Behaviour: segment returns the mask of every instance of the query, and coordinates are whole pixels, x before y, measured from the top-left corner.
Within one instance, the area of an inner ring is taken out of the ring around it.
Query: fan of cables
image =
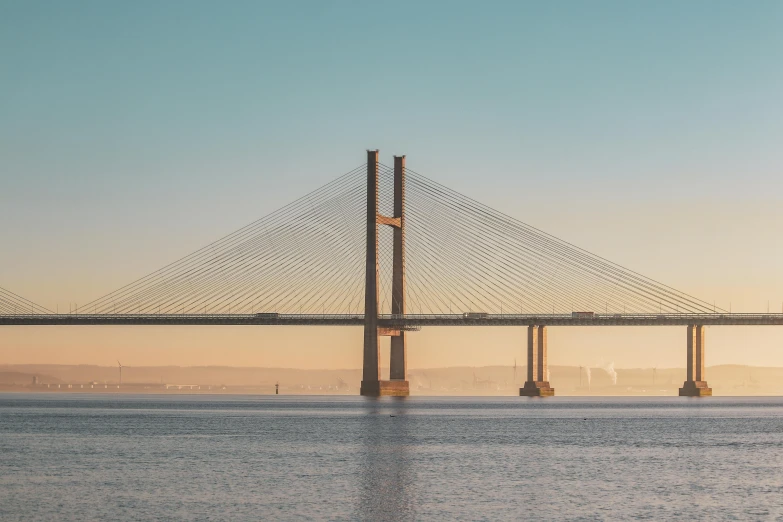
[[[325,314],[361,313],[363,308],[365,267],[366,166],[362,165],[309,194],[189,255],[79,308],[85,313],[108,314],[245,314],[258,313]]]
[[[573,311],[636,314],[667,313],[712,313],[716,309],[710,304],[602,258],[493,209],[408,169],[406,173],[405,225],[406,307],[408,314],[450,314],[472,312],[499,314],[569,313]],[[108,314],[363,314],[366,262],[366,165],[361,165],[317,190],[179,260],[79,308],[85,313]],[[393,229],[382,225],[379,229],[379,313],[391,314],[392,251]],[[378,167],[380,214],[393,216],[393,169],[381,163]]]
[[[439,314],[476,311],[497,314],[570,313],[574,311],[627,314],[690,313],[714,313],[714,306],[600,257],[497,211],[408,169],[406,173],[406,265],[408,313]]]

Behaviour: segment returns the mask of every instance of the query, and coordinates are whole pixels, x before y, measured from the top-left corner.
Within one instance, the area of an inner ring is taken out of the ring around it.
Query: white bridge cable
[[[268,248],[261,254],[260,249],[263,244],[243,246],[249,252],[240,261],[238,265],[234,263],[228,270],[222,267],[201,288],[191,289],[185,297],[191,300],[196,299],[195,304],[196,308],[203,306],[220,309],[225,308],[226,305],[242,309],[243,305],[248,304],[248,294],[253,290],[252,283],[262,276],[270,277],[274,273],[265,270],[271,262],[273,268],[280,268],[284,271],[288,264],[299,263],[303,276],[306,272],[301,263],[307,264],[319,259],[318,255],[311,250],[304,250],[321,236],[333,239],[331,227],[327,224],[322,228],[316,226],[311,214],[304,219],[295,218],[297,228],[291,228],[290,224],[279,231],[277,239],[284,239],[284,243],[277,242],[276,248]],[[318,206],[327,216],[336,215],[339,208],[333,204]],[[285,264],[279,261],[281,255],[286,257]],[[258,239],[273,239],[261,235]],[[299,241],[289,241],[293,237],[297,237]],[[307,247],[302,246],[305,240],[309,243]],[[231,288],[231,295],[226,292],[226,288]],[[281,245],[288,248],[280,249]]]
[[[581,287],[572,285],[576,282],[569,273],[559,274],[555,270],[556,282],[571,282],[572,286],[564,285],[554,289],[550,280],[543,278],[541,274],[547,275],[548,265],[539,267],[526,261],[526,257],[514,252],[515,257],[510,257],[502,243],[487,245],[485,238],[475,238],[460,234],[461,227],[453,225],[455,217],[451,216],[444,220],[438,220],[436,209],[431,205],[423,206],[427,222],[427,227],[418,227],[417,219],[409,219],[407,225],[426,237],[426,243],[434,249],[439,247],[450,255],[460,257],[458,264],[451,261],[451,257],[442,256],[422,265],[423,270],[427,270],[428,264],[439,265],[464,270],[470,269],[469,274],[482,275],[475,282],[485,290],[492,286],[498,292],[507,312],[516,309],[519,314],[524,306],[513,306],[522,300],[528,302],[527,309],[531,312],[542,312],[540,304],[532,307],[529,301],[533,293],[539,302],[552,303],[565,298],[567,303],[583,303],[585,298],[596,297],[585,293]],[[496,256],[498,263],[477,264],[474,260],[489,259]],[[560,293],[542,294],[539,286],[545,286],[544,291],[552,291]],[[467,282],[461,280],[459,284],[452,284],[451,288],[459,288]],[[447,238],[446,244],[438,245],[438,239]],[[439,269],[436,273],[441,275],[451,273]],[[415,256],[418,261],[423,261],[420,256]],[[602,299],[612,299],[601,294]]]
[[[648,313],[667,312],[713,313],[713,306],[606,260],[540,231],[434,182],[408,169],[406,173],[406,205],[407,249],[411,250],[413,241],[408,241],[408,237],[414,236],[415,222],[420,220],[419,233],[429,232],[427,247],[433,249],[431,242],[441,240],[447,232],[462,240],[464,249],[466,244],[482,251],[472,259],[474,270],[488,270],[493,262],[506,272],[502,278],[508,283],[508,276],[538,273],[549,279],[534,282],[557,292],[539,301],[531,312],[540,313],[552,310],[552,303],[560,314],[573,309],[576,305],[598,311],[611,304],[614,312]],[[488,312],[498,313],[497,306],[519,308],[519,299],[509,303],[509,294],[524,293],[521,286],[510,289],[496,287],[493,292],[483,296],[489,303]],[[561,285],[564,280],[582,286],[577,290],[583,297],[594,296],[588,301],[576,301],[575,287]],[[463,283],[486,288],[486,281],[475,281],[476,277]],[[437,220],[432,204],[447,216]],[[441,223],[437,235],[430,226],[435,222]],[[452,248],[451,255],[465,254],[463,250]],[[416,270],[408,261],[408,278]],[[430,207],[425,206],[421,201],[430,201]]]
[[[178,278],[187,280],[205,270],[205,259],[207,259],[206,267],[210,266],[207,257],[212,259],[212,264],[221,259],[225,260],[226,252],[259,232],[286,222],[287,217],[313,204],[317,197],[330,194],[329,190],[345,181],[344,176],[337,180],[284,208],[267,216],[240,230],[185,258],[126,287],[82,308],[93,306],[99,302],[103,305],[103,311],[106,312],[107,302],[109,307],[115,307],[130,296],[137,301],[141,299],[147,299],[152,302],[158,300],[148,292],[157,283],[164,281],[170,285],[178,283]],[[350,175],[360,171],[361,167],[348,174]],[[159,284],[156,290],[162,290]]]
[[[242,284],[264,275],[260,268],[269,267],[274,269],[265,276],[270,277],[287,266],[293,275],[300,268],[308,268],[301,250],[310,248],[310,265],[313,258],[328,253],[323,238],[328,237],[335,245],[331,254],[341,254],[330,258],[330,267],[347,261],[359,266],[364,264],[355,256],[344,257],[345,240],[339,239],[357,234],[363,222],[361,209],[366,205],[363,189],[366,166],[362,166],[289,205],[137,281],[82,307],[86,312],[105,313],[168,313],[199,312],[206,306],[208,313],[226,313],[234,305],[227,298],[237,293],[244,298],[242,311],[250,312],[253,308],[252,299],[248,299],[249,286]],[[319,243],[323,250],[313,250]],[[299,270],[300,275],[313,274]],[[218,302],[221,308],[210,308]],[[329,230],[336,226],[343,230]],[[229,285],[221,289],[222,282]],[[287,256],[293,252],[299,256]],[[306,285],[307,279],[299,279]],[[357,238],[352,243],[355,249]]]
[[[335,234],[333,218],[338,215],[339,206],[331,204],[319,207],[325,217],[319,217],[311,213],[280,230],[276,244],[262,252],[255,248],[250,252],[249,260],[239,266],[239,271],[222,267],[207,281],[208,286],[185,296],[191,299],[196,296],[198,306],[216,307],[221,312],[252,303],[259,309],[266,308],[261,296],[248,296],[252,289],[250,285],[260,277],[267,278],[265,289],[276,289],[274,295],[266,296],[268,300],[278,300],[278,304],[272,306],[280,311],[290,309],[290,305],[281,304],[280,300],[287,297],[296,289],[301,295],[302,287],[296,283],[307,284],[303,289],[312,291],[318,275],[326,267],[336,270],[341,265],[334,260],[344,260],[345,242],[340,240],[342,232]],[[324,253],[330,250],[337,255],[326,261]],[[354,201],[359,200],[354,193]],[[287,296],[281,292],[288,292]]]
[[[471,258],[477,258],[484,259],[486,264],[492,264],[487,262],[499,256],[503,251],[507,238],[503,238],[503,241],[495,244],[485,238],[482,237],[478,238],[469,238],[465,246],[470,250],[472,246]],[[555,303],[559,300],[565,298],[572,304],[576,302],[581,302],[581,298],[587,295],[583,292],[577,292],[582,294],[581,296],[571,293],[575,288],[579,291],[580,287],[574,285],[575,281],[567,273],[553,274],[557,276],[556,283],[560,283],[564,281],[570,283],[559,288],[554,288],[554,295],[550,295],[545,298],[546,303],[541,303],[533,310],[536,312],[541,312],[544,304]],[[507,266],[503,267],[507,272],[511,273],[518,272],[523,273],[528,272],[534,274],[540,285],[543,282],[547,292],[553,290],[551,274],[547,274],[541,275],[543,266],[544,273],[551,264],[558,268],[563,266],[555,259],[553,264],[551,259],[546,259],[547,263],[541,263],[539,267],[535,265],[531,266],[529,265],[523,269],[515,270],[509,270],[513,267]],[[509,282],[507,276],[501,275],[498,277],[505,280],[500,288],[494,288],[499,295],[491,296],[490,301],[494,303],[500,301],[507,307],[511,305],[505,303],[507,297],[502,295]],[[600,295],[602,289],[598,281],[588,273],[586,279],[592,279],[592,284],[589,288],[589,294],[593,296]],[[485,275],[481,278],[481,282],[492,281],[492,279],[487,279],[493,274],[487,274],[485,266],[480,268],[484,268]],[[603,308],[603,303],[615,300],[613,296],[607,297],[602,295],[601,308]],[[527,249],[524,249],[520,252],[515,252],[514,255],[524,259]],[[508,264],[514,264],[515,259],[497,260],[495,261],[504,261]],[[598,308],[594,303],[589,305],[578,305],[581,306],[588,306],[591,308]],[[480,250],[477,255],[472,253]],[[432,219],[430,214],[429,220],[431,223]],[[486,247],[481,243],[488,243]],[[496,279],[498,278],[497,274],[494,274]],[[564,307],[563,302],[559,306]],[[550,276],[548,279],[544,276]],[[575,283],[583,283],[579,281]]]

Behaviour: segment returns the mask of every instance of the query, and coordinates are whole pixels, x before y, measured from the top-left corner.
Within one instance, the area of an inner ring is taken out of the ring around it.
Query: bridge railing
[[[515,313],[503,314],[475,314],[467,315],[459,313],[455,314],[380,314],[378,319],[391,321],[420,320],[448,320],[452,321],[469,320],[555,320],[578,319],[582,321],[620,319],[654,320],[661,319],[693,320],[695,325],[699,320],[730,319],[781,319],[782,313],[707,313],[703,314],[683,313],[649,314],[629,314],[597,313],[590,316],[575,316],[569,313],[539,314]],[[171,318],[216,319],[252,319],[268,321],[281,320],[345,320],[356,321],[364,319],[364,314],[281,314],[271,315],[267,314],[195,313],[145,314],[129,313],[117,314],[61,313],[41,314],[20,313],[16,314],[0,314],[0,317],[15,318],[64,318],[95,319],[116,318],[139,319]]]

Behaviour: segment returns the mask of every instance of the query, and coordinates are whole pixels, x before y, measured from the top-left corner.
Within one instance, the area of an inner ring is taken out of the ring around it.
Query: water
[[[783,398],[625,399],[421,398],[371,400],[354,397],[115,396],[47,394],[0,394],[0,520],[284,520],[307,519],[360,520],[603,520],[632,519],[665,520],[783,520]]]

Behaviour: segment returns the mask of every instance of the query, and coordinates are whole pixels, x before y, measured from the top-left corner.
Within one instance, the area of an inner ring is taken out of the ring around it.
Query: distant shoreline
[[[282,395],[357,395],[361,378],[361,369],[327,370],[306,370],[285,368],[231,367],[123,366],[122,377],[118,367],[90,365],[57,365],[37,364],[33,365],[0,365],[0,391],[119,394],[123,393],[271,395],[275,393],[275,383]],[[658,368],[618,369],[610,365],[589,367],[569,366],[550,366],[550,380],[558,396],[675,396],[685,380],[685,368]],[[413,369],[408,372],[411,394],[421,396],[516,396],[526,380],[526,366],[484,366]],[[716,396],[783,396],[783,368],[729,365],[707,367],[708,380]]]

